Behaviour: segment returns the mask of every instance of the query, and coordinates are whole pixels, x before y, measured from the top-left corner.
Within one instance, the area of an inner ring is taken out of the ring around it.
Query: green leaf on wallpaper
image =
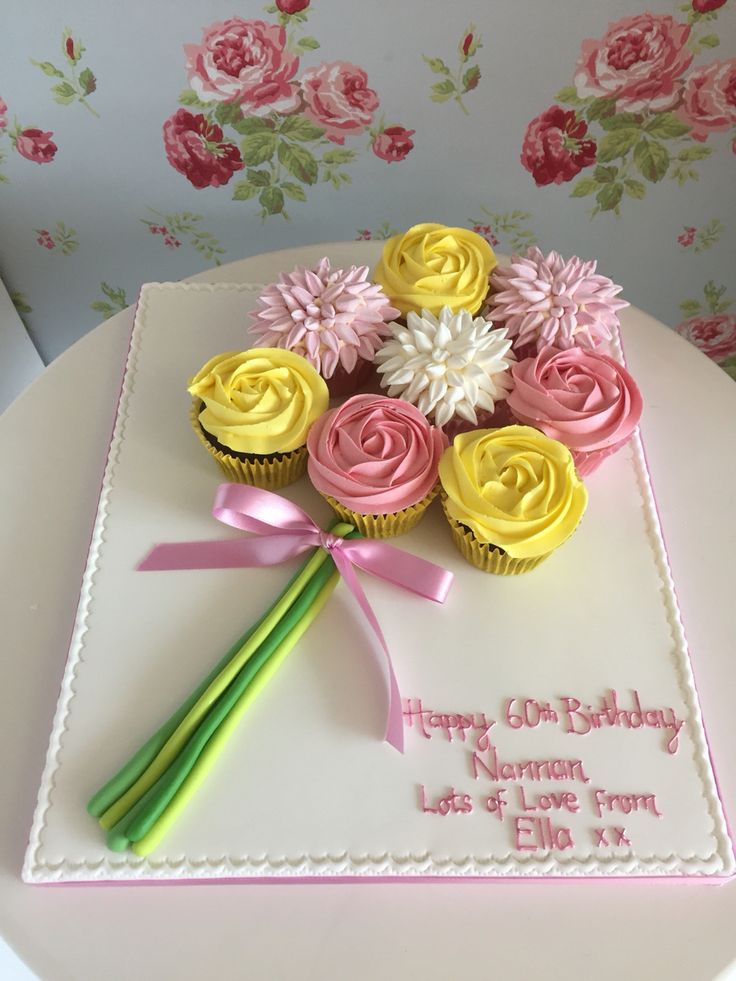
[[[598,145],[597,159],[603,163],[625,156],[636,143],[639,138],[639,131],[634,128],[626,128],[613,131],[605,135]]]
[[[263,189],[259,195],[259,202],[269,215],[279,214],[283,211],[284,201],[284,195],[282,191],[279,187],[269,187]]]
[[[476,88],[480,80],[481,76],[480,68],[476,66],[473,66],[464,73],[462,78],[463,90],[465,92],[471,91]]]
[[[357,157],[357,151],[350,149],[340,148],[326,151],[323,155],[322,162],[326,164],[343,164],[352,162]]]
[[[303,51],[316,50],[321,46],[315,37],[309,36],[301,37],[297,42],[297,48]]]
[[[644,199],[646,192],[646,187],[642,182],[628,177],[624,182],[624,188],[627,195],[635,199]]]
[[[446,101],[453,96],[456,91],[455,83],[450,79],[445,79],[432,85],[432,91],[431,100],[437,102],[442,102]]]
[[[104,282],[100,284],[101,292],[122,309],[127,305],[126,293],[123,288],[115,288]]]
[[[690,127],[677,118],[674,113],[669,112],[659,114],[645,124],[644,129],[650,134],[659,138],[666,139],[675,138],[684,135],[690,131]]]
[[[593,193],[600,187],[597,180],[591,177],[583,177],[578,180],[574,186],[570,196],[575,198],[580,197],[584,197]]]
[[[726,285],[716,286],[715,281],[711,280],[704,286],[703,291],[708,307],[712,313],[716,314],[724,312],[731,306],[733,301],[727,300],[721,303],[721,299],[727,291]]]
[[[45,75],[52,77],[63,78],[64,76],[63,72],[58,69],[52,64],[49,62],[38,62],[31,59],[31,62],[42,70]]]
[[[585,100],[581,99],[577,94],[577,89],[573,86],[567,86],[560,89],[556,95],[555,100],[564,104],[573,105],[575,106],[583,104]]]
[[[243,116],[240,106],[234,103],[218,103],[214,111],[215,118],[220,125],[226,125],[238,123],[242,120]]]
[[[299,185],[291,182],[282,182],[281,188],[286,196],[294,200],[301,201],[307,201],[305,190]]]
[[[736,380],[736,356],[732,356],[721,362],[718,362],[720,366],[732,379]]]
[[[304,142],[318,140],[323,136],[325,131],[320,127],[315,125],[303,116],[297,115],[286,117],[280,127],[280,132],[292,139]]]
[[[600,125],[604,130],[609,131],[632,127],[638,127],[637,117],[631,113],[624,112],[601,118]]]
[[[270,172],[265,170],[260,170],[248,169],[246,173],[247,179],[250,183],[257,187],[264,187],[271,184],[272,176]]]
[[[440,58],[430,58],[424,55],[423,54],[423,59],[430,68],[433,73],[449,75],[450,70]]]
[[[238,181],[233,188],[233,200],[240,200],[242,201],[251,199],[257,194],[259,189],[248,181]]]
[[[249,136],[266,132],[272,133],[274,129],[273,123],[268,120],[257,117],[246,117],[230,123],[236,131],[242,135]]]
[[[76,97],[76,91],[72,85],[69,82],[65,81],[52,86],[52,90],[55,94],[55,101],[60,104],[65,105],[72,103]]]
[[[641,174],[648,180],[652,182],[658,182],[665,176],[670,162],[670,156],[666,147],[659,143],[642,138],[637,144],[634,150],[634,160]]]
[[[89,68],[84,68],[80,73],[79,78],[79,82],[85,95],[88,95],[96,91],[97,85],[97,81],[95,76]]]
[[[277,146],[277,138],[275,133],[269,130],[265,130],[251,134],[241,142],[241,146],[244,162],[250,166],[257,166],[268,161],[272,158]]]
[[[596,200],[602,211],[614,210],[619,203],[623,193],[623,189],[620,183],[605,184],[598,192],[596,196]]]
[[[720,41],[718,36],[714,34],[710,34],[702,37],[698,39],[698,43],[703,47],[714,48],[720,45]]]
[[[682,150],[677,154],[677,159],[681,161],[693,161],[705,159],[712,154],[712,147],[704,145],[699,145],[695,144]]]
[[[602,98],[598,99],[594,99],[587,109],[587,116],[589,120],[596,120],[613,115],[615,112],[616,100],[608,98]]]
[[[281,141],[278,145],[278,159],[287,170],[296,178],[306,184],[313,184],[317,181],[318,171],[318,163],[315,158],[306,148]]]
[[[618,175],[618,167],[607,167],[599,165],[595,169],[593,173],[596,182],[603,184],[612,182]]]
[[[679,304],[679,308],[682,314],[687,318],[694,316],[702,311],[702,305],[699,300],[691,299],[686,299]]]
[[[180,105],[198,108],[208,108],[208,104],[201,101],[192,89],[184,89],[179,96],[179,101]]]
[[[14,291],[10,290],[9,294],[11,301],[19,314],[27,314],[32,312],[32,308],[29,304],[24,294],[19,291]]]

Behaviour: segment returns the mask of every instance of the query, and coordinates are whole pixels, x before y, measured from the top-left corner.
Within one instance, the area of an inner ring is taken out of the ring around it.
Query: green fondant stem
[[[211,709],[187,743],[149,793],[151,797],[146,806],[134,815],[125,824],[124,834],[129,841],[134,842],[146,835],[164,811],[194,765],[210,739],[227,717],[262,666],[291,633],[313,604],[322,589],[335,571],[334,564],[330,558],[317,571],[304,588],[298,598],[244,666],[236,678]]]
[[[205,778],[241,717],[278,669],[285,658],[318,614],[341,578],[335,570],[305,613],[263,666],[206,745],[166,809],[145,836],[132,844],[132,851],[139,856],[148,855],[160,842]]]
[[[327,559],[327,553],[320,548],[308,559],[291,579],[271,608],[251,627],[244,633],[192,694],[111,780],[106,783],[90,800],[87,808],[90,814],[99,818],[102,827],[115,831],[134,805],[138,814],[137,802],[150,791],[187,738],[202,718],[275,625],[288,610],[308,581]],[[353,527],[337,520],[330,529],[332,533],[345,536]],[[120,839],[116,833],[112,836],[120,848]]]

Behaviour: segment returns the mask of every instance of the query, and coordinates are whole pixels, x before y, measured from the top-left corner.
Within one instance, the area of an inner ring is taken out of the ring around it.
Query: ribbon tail
[[[177,570],[243,568],[273,565],[287,560],[320,543],[317,534],[308,529],[303,532],[288,531],[244,538],[157,544],[136,567],[138,571],[154,571]]]
[[[350,560],[338,547],[329,551],[342,577],[365,615],[377,638],[385,655],[385,660],[382,666],[387,683],[388,697],[387,718],[384,739],[402,754],[404,750],[404,732],[400,693],[387,644],[379,623],[360,583]]]
[[[344,540],[342,548],[354,565],[370,574],[437,603],[444,603],[453,581],[453,574],[432,562],[394,547],[384,541],[368,539]]]

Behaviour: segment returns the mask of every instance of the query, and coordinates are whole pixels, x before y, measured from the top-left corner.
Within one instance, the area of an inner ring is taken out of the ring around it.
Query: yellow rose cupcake
[[[490,274],[497,264],[495,254],[486,240],[468,229],[423,222],[386,241],[380,261],[373,273],[373,279],[380,284],[390,301],[405,316],[410,312],[426,309],[437,316],[445,305],[454,313],[461,309],[476,313],[480,308],[488,292]]]
[[[527,426],[509,426],[500,429],[478,430],[458,435],[443,455],[439,468],[443,505],[456,545],[467,560],[480,569],[502,575],[514,575],[528,571],[538,565],[571,536],[581,519],[587,505],[587,491],[577,475],[569,448]]]
[[[221,354],[208,361],[191,380],[188,390],[193,397],[191,421],[198,438],[230,480],[276,490],[296,480],[305,472],[307,463],[307,436],[312,423],[327,409],[329,396],[326,383],[307,360],[290,351],[272,348],[255,348],[247,351]]]

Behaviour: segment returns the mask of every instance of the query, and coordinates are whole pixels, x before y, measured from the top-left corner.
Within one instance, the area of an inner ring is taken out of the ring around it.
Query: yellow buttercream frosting
[[[237,452],[262,455],[291,452],[305,444],[310,426],[327,409],[329,397],[326,382],[307,360],[291,351],[274,348],[256,348],[246,351],[221,354],[208,361],[190,382],[188,391],[204,404],[198,418],[204,430],[225,446]]]
[[[489,275],[498,262],[487,240],[467,229],[431,223],[422,223],[414,226],[407,231],[387,240],[380,260],[373,274],[373,279],[380,284],[392,303],[405,315],[412,311],[419,312],[424,308],[437,315],[445,305],[455,312],[462,308],[474,313],[480,309],[489,288]]]
[[[479,542],[500,547],[514,558],[524,559],[546,555],[562,543],[573,533],[585,510],[588,497],[586,489],[576,474],[572,457],[568,447],[530,427],[509,426],[500,429],[471,431],[457,436],[440,461],[439,476],[447,498],[445,506],[450,516],[470,529]]]

